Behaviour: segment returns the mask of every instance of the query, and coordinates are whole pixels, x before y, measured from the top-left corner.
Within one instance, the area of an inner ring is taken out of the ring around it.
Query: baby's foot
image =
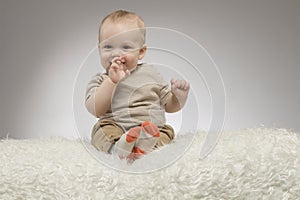
[[[131,128],[127,133],[123,134],[119,140],[115,145],[114,150],[117,155],[122,159],[126,158],[130,155],[132,151],[134,146],[137,139],[140,135],[141,129],[141,127],[133,127],[135,128]]]
[[[143,154],[151,152],[159,137],[160,137],[160,133],[159,130],[156,125],[148,121],[147,121],[142,124],[141,132],[139,137],[136,143],[136,148],[138,148],[139,152],[143,152]]]
[[[144,151],[138,147],[133,147],[133,149],[131,153],[127,158],[128,163],[132,163],[137,159],[141,158],[145,153],[145,151]]]

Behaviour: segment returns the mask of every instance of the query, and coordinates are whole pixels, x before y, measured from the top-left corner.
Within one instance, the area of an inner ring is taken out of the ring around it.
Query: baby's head
[[[107,38],[103,38],[105,35],[106,25],[115,25],[122,24],[128,26],[129,29],[138,29],[139,32],[140,30],[139,39],[142,41],[140,41],[143,45],[145,42],[145,33],[146,35],[145,29],[144,22],[140,16],[139,16],[135,13],[123,10],[119,10],[115,11],[106,16],[102,21],[99,30],[99,35],[98,39],[100,44],[104,39],[108,39]]]
[[[98,46],[102,64],[104,68],[108,71],[111,64],[113,58],[118,57],[124,57],[125,61],[124,66],[129,70],[133,69],[137,65],[138,61],[144,57],[146,51],[145,38],[145,28],[143,20],[137,14],[130,12],[122,10],[118,10],[107,15],[102,21],[99,30],[99,44]]]

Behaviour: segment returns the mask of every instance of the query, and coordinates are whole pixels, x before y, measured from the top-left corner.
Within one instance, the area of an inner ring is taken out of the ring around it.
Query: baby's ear
[[[138,58],[140,60],[145,56],[147,49],[147,47],[145,43],[139,51],[139,55]]]

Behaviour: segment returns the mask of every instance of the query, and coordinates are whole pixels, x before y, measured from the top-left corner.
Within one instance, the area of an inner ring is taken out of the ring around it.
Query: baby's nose
[[[122,55],[123,53],[123,51],[117,48],[118,49],[114,49],[112,52],[111,56],[114,58],[114,57],[118,57]]]

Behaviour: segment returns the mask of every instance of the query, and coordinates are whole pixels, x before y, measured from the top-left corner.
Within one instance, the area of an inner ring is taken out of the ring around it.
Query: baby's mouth
[[[110,69],[111,64],[112,66],[112,61],[109,61],[108,69],[109,67]],[[125,66],[126,63],[124,62],[126,61],[122,62],[121,60],[121,64]]]
[[[109,64],[110,67],[112,65],[112,61],[110,61]],[[125,60],[123,63],[121,60],[121,64],[125,65]]]

